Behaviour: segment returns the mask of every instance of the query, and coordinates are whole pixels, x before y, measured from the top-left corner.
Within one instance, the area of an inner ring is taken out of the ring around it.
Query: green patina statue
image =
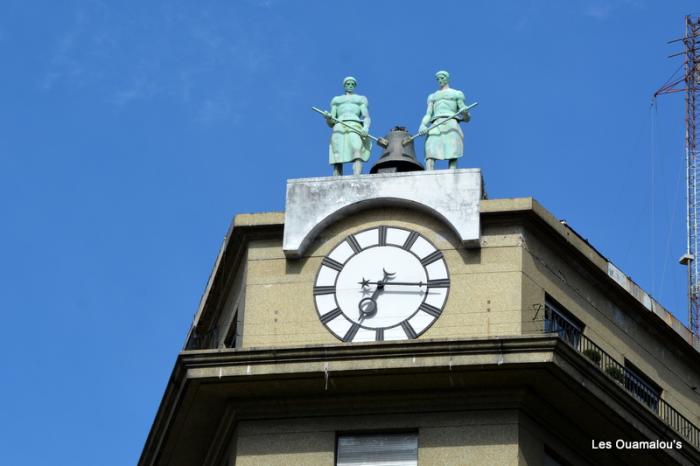
[[[470,120],[469,107],[465,106],[465,96],[461,91],[449,88],[449,73],[445,71],[438,71],[435,75],[439,86],[439,90],[431,94],[428,98],[426,113],[421,122],[418,135],[427,135],[425,146],[426,170],[433,170],[435,166],[435,160],[449,160],[449,169],[457,169],[457,159],[463,155],[463,133],[459,125],[460,121],[468,122]]]
[[[333,175],[338,176],[343,174],[343,163],[353,162],[353,174],[358,175],[362,170],[362,163],[369,160],[371,148],[371,141],[368,133],[371,121],[368,110],[368,101],[366,97],[354,93],[357,83],[354,77],[346,77],[343,81],[344,95],[337,96],[332,99],[330,112],[325,114],[327,123],[332,129],[332,133],[329,148],[329,162],[333,167]]]

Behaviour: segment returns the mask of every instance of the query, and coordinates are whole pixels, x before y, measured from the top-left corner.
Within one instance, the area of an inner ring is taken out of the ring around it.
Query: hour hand
[[[377,303],[375,297],[366,297],[361,300],[358,304],[360,315],[361,319],[372,316],[377,310]]]

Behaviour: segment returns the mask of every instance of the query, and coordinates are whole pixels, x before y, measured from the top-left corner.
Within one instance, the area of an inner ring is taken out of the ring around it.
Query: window
[[[545,332],[557,332],[561,338],[573,347],[578,349],[584,325],[562,306],[555,301],[550,296],[545,296]]]
[[[225,338],[223,343],[225,348],[235,348],[237,342],[238,320],[238,310],[237,308],[233,315],[232,320],[230,324],[228,332]]]
[[[658,410],[658,405],[662,389],[632,364],[625,359],[625,365],[624,384],[626,389],[636,398],[655,412]]]
[[[417,433],[397,433],[395,434],[346,434],[337,436],[336,466],[417,466],[417,440]]]

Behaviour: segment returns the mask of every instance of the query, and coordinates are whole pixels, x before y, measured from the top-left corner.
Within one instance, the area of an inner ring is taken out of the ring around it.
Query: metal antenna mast
[[[700,335],[700,199],[700,154],[698,146],[700,131],[698,124],[700,117],[700,103],[696,96],[700,90],[700,17],[694,18],[686,15],[685,22],[686,29],[684,38],[673,40],[668,43],[683,41],[684,51],[672,55],[668,58],[681,55],[685,57],[684,67],[685,71],[684,76],[674,81],[673,77],[653,95],[655,96],[685,91],[686,95],[686,125],[685,146],[687,193],[687,252],[681,257],[680,262],[688,267],[688,306],[690,330],[696,335]]]

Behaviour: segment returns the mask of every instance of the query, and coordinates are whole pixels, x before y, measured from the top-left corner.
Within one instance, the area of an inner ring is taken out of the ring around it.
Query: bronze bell
[[[421,171],[425,169],[416,159],[414,145],[412,140],[404,145],[404,141],[408,140],[410,136],[405,127],[396,126],[386,137],[387,143],[384,152],[379,159],[370,170],[370,174],[381,173],[393,173],[398,172]]]

